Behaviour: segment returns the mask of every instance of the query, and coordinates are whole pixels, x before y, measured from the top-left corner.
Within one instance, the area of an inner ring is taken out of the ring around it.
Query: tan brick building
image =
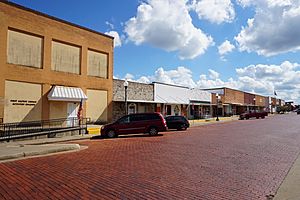
[[[38,120],[42,119],[65,118],[76,116],[77,109],[80,101],[85,100],[83,104],[83,116],[90,117],[94,121],[111,121],[112,105],[113,63],[113,38],[98,32],[76,25],[6,1],[0,1],[0,105],[0,119],[4,122],[14,122]]]

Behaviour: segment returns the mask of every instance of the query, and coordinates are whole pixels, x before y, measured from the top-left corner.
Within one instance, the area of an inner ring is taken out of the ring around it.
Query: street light
[[[128,113],[127,102],[127,94],[128,82],[129,81],[125,80],[123,86],[124,84],[125,92],[125,115],[129,114]]]
[[[256,110],[256,105],[255,104],[256,98],[254,96],[253,100],[254,106],[255,112]]]
[[[217,110],[216,114],[217,116],[216,121],[219,121],[218,113],[219,107],[219,101],[220,97],[218,93],[216,93],[216,98],[217,106]]]

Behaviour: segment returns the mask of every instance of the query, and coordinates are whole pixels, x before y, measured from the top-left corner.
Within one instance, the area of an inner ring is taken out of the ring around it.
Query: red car
[[[135,114],[130,114],[122,117],[115,122],[110,124],[105,125],[101,127],[101,136],[103,137],[107,137],[111,138],[116,137],[119,135],[125,134],[146,133],[150,133],[148,134],[152,136],[158,134],[158,132],[166,131],[167,129],[167,125],[165,120],[161,114],[159,113],[139,113]]]
[[[257,119],[262,118],[262,119],[266,117],[264,116],[268,116],[268,113],[263,111],[264,112],[256,111],[255,110],[253,111],[246,112],[241,114],[240,117],[241,120],[246,119],[254,118],[255,117]]]

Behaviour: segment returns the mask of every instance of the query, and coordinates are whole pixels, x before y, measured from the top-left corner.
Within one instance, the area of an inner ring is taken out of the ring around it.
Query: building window
[[[60,42],[52,41],[52,52],[51,69],[55,71],[67,72],[77,74],[81,73],[80,72],[80,55],[81,49],[78,47],[61,43]]]
[[[109,78],[107,77],[108,65],[108,54],[98,52],[90,50],[88,50],[88,75],[93,76],[104,78]]]
[[[131,103],[128,108],[128,114],[132,114],[136,113],[136,104],[132,103]]]
[[[15,64],[20,65],[33,67],[37,68],[41,68],[42,66],[42,50],[43,38],[11,30],[8,30],[7,51],[7,58],[8,58],[7,62],[11,64]]]

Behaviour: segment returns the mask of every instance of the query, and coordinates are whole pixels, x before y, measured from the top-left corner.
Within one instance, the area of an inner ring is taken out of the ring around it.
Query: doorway
[[[73,103],[68,103],[67,106],[67,126],[73,126],[77,125],[78,121],[73,118],[77,118],[77,103],[75,103],[71,102]],[[72,120],[73,119],[75,120]]]

